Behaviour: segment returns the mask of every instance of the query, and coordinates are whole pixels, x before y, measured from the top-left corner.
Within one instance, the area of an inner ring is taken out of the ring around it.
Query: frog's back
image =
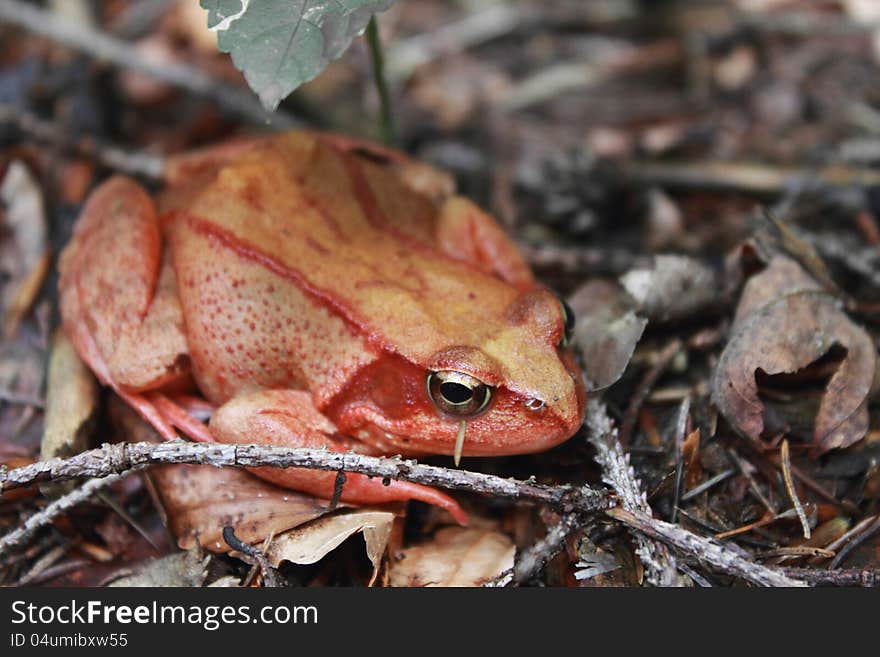
[[[352,373],[388,350],[426,367],[437,354],[463,345],[489,351],[507,336],[526,346],[521,327],[511,325],[508,309],[523,292],[498,278],[438,251],[435,245],[439,209],[429,197],[412,190],[380,163],[349,153],[309,133],[292,133],[275,137],[220,169],[214,180],[189,202],[187,209],[176,209],[169,231],[196,372],[205,393],[219,401],[248,386],[306,387],[326,399],[336,393]]]

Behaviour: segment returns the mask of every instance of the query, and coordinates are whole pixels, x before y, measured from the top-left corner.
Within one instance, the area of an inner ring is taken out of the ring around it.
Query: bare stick
[[[240,540],[235,534],[233,526],[225,526],[222,533],[225,542],[233,549],[251,558],[260,569],[263,575],[263,579],[266,587],[278,587],[286,585],[277,570],[271,567],[263,551]]]
[[[42,461],[6,472],[0,470],[0,492],[48,480],[63,480],[82,477],[101,477],[152,464],[177,464],[182,463],[240,467],[300,467],[320,470],[353,472],[386,479],[397,479],[445,488],[480,492],[508,499],[545,503],[565,511],[576,510],[586,512],[606,510],[614,503],[607,491],[587,487],[549,486],[468,471],[419,464],[413,460],[373,457],[350,453],[341,453],[318,449],[290,448],[266,445],[173,442],[157,443],[148,442],[107,444],[65,459]]]
[[[651,510],[633,470],[617,436],[617,431],[602,404],[592,398],[588,403],[586,421],[589,433],[589,441],[596,449],[596,460],[602,468],[603,480],[614,488],[623,509],[650,516]],[[680,586],[684,583],[678,572],[675,558],[670,554],[665,546],[640,534],[635,534],[637,546],[636,551],[646,569],[646,577],[649,582],[657,586]]]
[[[539,16],[534,12],[528,12],[519,6],[511,6],[504,3],[498,3],[455,22],[444,25],[425,33],[396,42],[388,50],[388,74],[393,81],[403,82],[414,70],[440,56],[456,54],[511,32],[524,22]]]
[[[660,377],[684,345],[680,339],[675,338],[657,354],[654,364],[644,376],[631,397],[630,403],[625,412],[621,426],[619,440],[624,445],[629,445],[637,418],[642,406]]]
[[[809,540],[811,536],[811,532],[808,520],[805,512],[796,492],[791,471],[789,444],[787,439],[783,439],[781,449],[780,457],[783,476],[786,490],[796,512],[802,527],[804,538]]]
[[[880,171],[864,168],[837,166],[814,170],[740,162],[703,161],[699,162],[634,162],[621,165],[620,172],[631,184],[650,185],[683,189],[702,190],[714,190],[763,196],[778,196],[793,188],[811,184],[830,187],[875,186],[880,184]]]
[[[23,133],[38,140],[95,160],[115,170],[128,174],[158,180],[162,178],[164,163],[161,157],[141,152],[128,151],[117,146],[94,139],[90,137],[73,135],[54,123],[44,120],[31,113],[5,103],[0,103],[0,124],[11,124]]]
[[[254,123],[261,124],[271,123],[278,128],[294,127],[300,123],[296,118],[285,112],[269,113],[253,95],[209,76],[194,68],[182,64],[156,60],[134,49],[130,44],[87,26],[63,19],[55,14],[15,0],[0,0],[0,20],[20,27],[86,53],[98,59],[109,61],[113,65],[137,71],[200,96],[209,98],[225,109]]]
[[[610,516],[631,528],[663,542],[672,547],[681,554],[694,559],[705,565],[739,577],[760,586],[787,587],[807,586],[807,584],[765,566],[756,563],[712,540],[694,534],[676,525],[639,513],[634,513],[618,507],[605,512]]]
[[[583,514],[571,513],[565,515],[557,524],[550,528],[545,537],[523,552],[519,557],[514,567],[513,577],[510,583],[515,586],[527,582],[541,572],[549,561],[561,551],[567,537],[575,531],[584,526],[586,520]]]
[[[875,587],[880,586],[880,570],[872,569],[860,570],[856,569],[827,570],[799,567],[782,568],[785,574],[812,584],[819,585],[848,586]]]
[[[21,526],[0,538],[0,554],[15,547],[26,543],[38,529],[50,523],[54,518],[89,498],[99,490],[120,479],[122,475],[118,474],[110,474],[102,478],[92,479],[79,488],[49,504],[46,508],[29,517]]]

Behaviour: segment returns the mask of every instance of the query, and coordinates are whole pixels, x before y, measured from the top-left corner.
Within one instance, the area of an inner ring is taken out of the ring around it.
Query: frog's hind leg
[[[218,408],[210,420],[210,430],[222,443],[256,443],[292,447],[324,448],[338,452],[348,451],[354,443],[337,434],[334,425],[314,406],[311,395],[305,391],[285,390],[267,390],[235,398]],[[402,481],[391,481],[386,484],[382,480],[359,474],[347,473],[340,500],[359,504],[378,504],[392,501],[417,500],[446,509],[461,524],[467,524],[467,515],[453,498],[430,487]],[[337,473],[303,468],[286,468],[260,467],[248,470],[272,483],[328,499],[333,496]]]
[[[167,254],[163,258],[161,237],[155,205],[148,194],[133,180],[117,175],[101,185],[90,196],[75,226],[72,239],[60,257],[60,307],[64,329],[80,355],[104,385],[111,387],[167,439],[177,437],[174,429],[149,398],[149,392],[184,382],[190,377],[188,355],[174,272]]]

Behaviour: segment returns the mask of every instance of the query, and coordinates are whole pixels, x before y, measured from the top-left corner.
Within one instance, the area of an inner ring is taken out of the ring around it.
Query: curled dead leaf
[[[584,379],[589,392],[609,387],[620,378],[631,359],[636,346],[648,321],[636,315],[631,299],[616,283],[595,279],[581,287],[567,300],[577,319],[574,331],[574,344],[581,354],[584,365]]]
[[[397,559],[391,564],[390,585],[396,587],[444,586],[451,587],[467,587],[480,586],[493,581],[512,569],[514,564],[515,546],[506,534],[486,528],[447,527],[440,530],[427,542],[401,550]]]
[[[317,562],[340,545],[347,539],[358,532],[363,534],[367,555],[373,566],[373,573],[369,584],[372,585],[376,578],[391,532],[395,514],[387,511],[359,510],[325,516],[307,524],[290,530],[276,537],[269,548],[266,555],[272,565],[276,568],[283,560],[298,564],[309,564]]]
[[[713,381],[713,399],[721,412],[738,431],[759,442],[770,419],[774,422],[773,432],[791,431],[796,422],[795,413],[815,415],[811,434],[814,455],[850,445],[864,437],[868,427],[867,401],[874,388],[877,369],[877,352],[869,336],[846,316],[836,298],[818,283],[796,262],[785,256],[773,256],[765,270],[751,278],[744,288],[731,331],[731,337],[722,354]],[[778,395],[785,404],[770,405],[762,397],[758,382],[767,381],[778,375],[798,377],[778,380],[793,381],[800,386],[786,396]],[[804,411],[807,398],[802,389],[805,383],[820,380],[823,376],[828,379],[817,398],[817,411]],[[842,353],[838,366],[833,359]]]

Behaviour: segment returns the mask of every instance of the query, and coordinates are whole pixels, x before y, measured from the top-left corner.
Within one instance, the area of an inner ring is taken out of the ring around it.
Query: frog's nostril
[[[545,405],[545,401],[535,398],[525,400],[524,404],[526,408],[530,410],[535,411],[542,409]]]

